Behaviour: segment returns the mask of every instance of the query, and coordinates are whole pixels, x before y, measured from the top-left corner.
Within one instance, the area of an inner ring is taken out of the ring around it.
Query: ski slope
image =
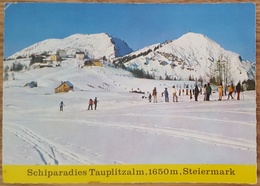
[[[134,78],[129,72],[107,66],[101,67],[91,67],[77,68],[83,62],[72,58],[63,62],[62,67],[37,69],[14,73],[15,80],[4,81],[3,114],[3,164],[63,165],[80,164],[256,164],[256,107],[254,91],[243,92],[241,101],[229,100],[224,96],[224,101],[217,101],[218,94],[213,92],[210,103],[203,101],[203,96],[199,95],[199,101],[190,100],[189,96],[183,95],[179,96],[179,102],[173,102],[171,97],[169,103],[165,103],[161,93],[167,87],[171,95],[171,87],[175,85],[180,87],[189,84],[194,86],[194,82],[182,82],[158,80],[150,80]],[[69,80],[74,86],[74,91],[55,94],[54,90],[61,82]],[[154,103],[142,98],[155,87],[158,91],[158,102]],[[98,97],[97,110],[88,110],[88,99]],[[34,80],[38,82],[38,87],[34,88],[23,87],[25,84]],[[64,111],[59,112],[59,104],[62,100],[65,104]],[[129,93],[133,90],[140,90],[146,94]]]

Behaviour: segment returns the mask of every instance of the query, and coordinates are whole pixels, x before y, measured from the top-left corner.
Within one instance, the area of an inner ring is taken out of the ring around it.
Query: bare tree
[[[218,84],[222,83],[223,84],[226,86],[231,80],[230,66],[230,62],[228,57],[225,57],[221,54],[218,60],[214,62],[211,68],[211,72],[210,77],[211,83]]]

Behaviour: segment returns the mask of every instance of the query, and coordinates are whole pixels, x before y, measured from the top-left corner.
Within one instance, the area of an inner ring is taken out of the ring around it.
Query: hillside
[[[20,51],[7,58],[16,58],[19,56],[28,57],[32,54],[41,54],[45,52],[52,54],[56,54],[57,50],[61,49],[66,51],[67,56],[74,56],[77,51],[85,52],[88,58],[97,59],[104,57],[104,56],[109,59],[125,55],[133,51],[123,40],[116,38],[112,37],[105,33],[98,34],[75,34],[70,36],[63,39],[49,39],[39,42]]]
[[[168,41],[164,43],[151,46],[146,48],[132,53],[117,60],[116,63],[123,63],[126,68],[131,69],[137,68],[141,69],[157,78],[161,78],[164,79],[167,75],[169,79],[186,80],[190,78],[195,79],[201,78],[205,81],[209,81],[210,77],[214,72],[219,60],[226,69],[228,82],[232,81],[237,82],[240,80],[246,80],[254,77],[255,71],[253,63],[246,61],[242,61],[241,56],[231,51],[227,51],[214,41],[201,34],[192,33],[188,33],[175,40]]]
[[[28,57],[32,54],[40,54],[46,52],[49,54],[53,54],[60,49],[65,50],[68,57],[73,57],[77,51],[85,52],[86,58],[95,59],[105,58],[106,60],[124,68],[128,70],[138,69],[142,71],[155,79],[181,80],[199,80],[207,82],[216,77],[220,78],[226,83],[242,81],[255,78],[255,63],[250,62],[242,59],[240,55],[231,51],[228,51],[223,48],[217,43],[204,35],[190,32],[177,39],[164,42],[145,47],[134,52],[122,39],[112,37],[105,33],[97,34],[75,34],[63,39],[48,39],[21,50],[8,58],[16,58],[19,56]]]

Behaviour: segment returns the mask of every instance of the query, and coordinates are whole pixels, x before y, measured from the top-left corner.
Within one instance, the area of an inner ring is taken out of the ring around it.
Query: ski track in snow
[[[33,146],[33,147],[37,152],[45,165],[52,165],[52,164],[56,165],[60,164],[60,163],[55,154],[55,153],[59,153],[60,154],[64,157],[73,161],[80,164],[93,164],[95,163],[91,162],[84,157],[74,152],[68,150],[64,148],[60,145],[54,143],[49,140],[48,140],[37,134],[25,127],[23,127],[16,125],[11,125],[7,126],[3,126],[5,127],[3,128],[11,132],[19,138],[23,140]]]
[[[149,132],[155,134],[166,135],[171,136],[176,138],[180,138],[199,141],[198,142],[211,144],[219,146],[225,146],[241,150],[245,150],[256,151],[256,147],[255,142],[252,142],[248,140],[238,138],[234,138],[225,136],[222,136],[210,133],[202,132],[194,130],[182,129],[167,127],[161,127],[163,128],[148,126],[145,124],[140,124],[140,123],[136,125],[131,123],[126,123],[124,122],[123,124],[119,122],[118,123],[114,122],[112,123],[104,122],[92,121],[78,120],[78,122],[85,124],[91,124],[89,125],[99,126],[112,127],[125,129],[132,130],[137,130],[145,132]],[[51,119],[53,122],[53,120],[57,121],[61,121],[63,120],[55,119]]]
[[[184,118],[189,119],[204,120],[210,121],[225,122],[238,124],[243,125],[253,126],[256,124],[250,124],[247,122],[243,122],[230,120],[226,120],[211,118],[196,117],[194,116],[177,116],[179,115],[171,116],[167,115],[167,117],[174,118]],[[143,115],[142,116],[152,117],[155,115]],[[134,114],[130,114],[128,115],[139,116],[135,114]],[[157,117],[160,116],[162,117],[166,115],[157,115]]]

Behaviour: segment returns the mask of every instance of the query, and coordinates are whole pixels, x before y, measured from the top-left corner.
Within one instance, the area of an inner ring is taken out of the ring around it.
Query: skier
[[[173,102],[175,102],[175,98],[176,98],[176,102],[178,102],[177,92],[175,87],[174,85],[172,90],[173,96]],[[179,89],[179,91],[180,91],[180,90]]]
[[[186,91],[186,95],[188,96],[189,95],[189,91],[187,86]]]
[[[198,96],[200,91],[198,87],[198,85],[195,85],[194,93],[195,99],[195,101],[198,101]]]
[[[202,100],[206,101],[207,99],[206,89],[207,85],[205,83],[204,86],[202,90],[203,91],[204,99]]]
[[[153,102],[156,103],[157,103],[157,91],[155,86],[152,93],[153,98]]]
[[[208,85],[206,87],[206,95],[207,93],[206,101],[210,101],[210,97],[212,89],[210,85],[210,83],[208,83]]]
[[[232,93],[233,95],[233,89],[231,85],[228,85],[228,100],[231,95],[232,100],[233,98]]]
[[[233,95],[233,92],[235,97],[236,95],[236,88],[233,83],[231,83],[232,93]]]
[[[240,100],[240,93],[242,90],[242,89],[241,85],[240,80],[236,86],[237,98],[237,100]]]
[[[167,88],[165,88],[164,93],[165,98],[165,102],[169,102],[169,96]]]
[[[96,96],[94,100],[94,105],[96,111],[97,105],[97,103],[98,101]]]
[[[88,110],[91,110],[89,109],[93,110],[93,103],[94,103],[92,99],[90,99],[89,102]]]
[[[64,101],[61,101],[60,106],[60,111],[63,111],[63,106],[64,106],[66,105],[62,102]]]
[[[151,100],[152,96],[150,92],[148,98],[149,102],[151,102]]]
[[[222,100],[223,92],[223,87],[221,82],[218,87],[219,99],[220,102]]]

